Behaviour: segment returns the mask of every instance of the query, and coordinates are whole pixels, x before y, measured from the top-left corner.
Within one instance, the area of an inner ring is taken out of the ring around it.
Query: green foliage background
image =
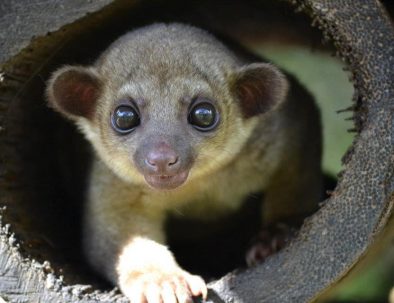
[[[334,176],[341,170],[341,158],[352,142],[353,135],[346,130],[353,128],[352,121],[344,121],[353,114],[349,112],[338,114],[337,111],[348,107],[350,107],[353,93],[353,88],[348,79],[350,76],[343,71],[343,64],[337,59],[328,53],[318,52],[312,52],[307,49],[300,47],[290,47],[273,46],[257,49],[260,53],[273,62],[283,68],[297,77],[300,81],[312,94],[315,98],[321,110],[323,129],[323,167],[324,171]]]

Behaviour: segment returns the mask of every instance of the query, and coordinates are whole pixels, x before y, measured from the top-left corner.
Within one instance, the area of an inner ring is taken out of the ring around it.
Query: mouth
[[[188,176],[188,171],[183,172],[172,175],[144,175],[144,177],[149,186],[150,186],[155,189],[164,190],[169,190],[174,189],[182,185],[186,180]]]

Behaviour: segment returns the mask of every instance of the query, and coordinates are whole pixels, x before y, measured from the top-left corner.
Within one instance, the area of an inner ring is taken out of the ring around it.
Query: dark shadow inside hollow
[[[295,15],[287,5],[264,1],[214,1],[204,0],[194,4],[183,1],[154,1],[133,6],[96,26],[94,31],[86,31],[82,29],[60,45],[57,51],[44,61],[40,70],[20,87],[9,109],[6,124],[6,135],[7,146],[5,153],[10,170],[15,178],[7,192],[8,209],[5,214],[5,223],[11,223],[24,253],[40,261],[49,260],[58,273],[63,273],[67,283],[89,283],[104,287],[109,286],[88,269],[81,253],[81,220],[85,188],[90,164],[91,148],[71,124],[46,107],[44,99],[45,82],[53,70],[64,64],[90,64],[105,47],[123,33],[133,28],[156,22],[187,22],[235,38],[243,35],[245,39],[275,41],[282,43],[299,43],[309,48],[320,47],[321,35],[309,27],[309,20],[300,15]],[[170,222],[167,227],[171,233],[169,243],[182,265],[196,273],[200,273],[207,277],[218,277],[231,270],[243,265],[243,256],[250,239],[259,227],[258,219],[259,195],[255,195],[238,216],[226,218],[224,222],[226,229],[211,233],[202,243],[200,239],[189,239],[188,235],[204,227],[198,222]],[[326,189],[333,189],[336,181],[328,179]],[[176,230],[188,231],[182,236],[176,237]],[[216,227],[202,224],[211,231]]]
[[[388,13],[392,20],[394,20],[394,2],[389,0],[383,0],[382,2],[385,7],[386,8]]]

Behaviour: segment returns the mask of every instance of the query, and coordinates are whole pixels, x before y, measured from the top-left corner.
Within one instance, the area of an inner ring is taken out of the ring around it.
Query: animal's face
[[[215,48],[217,53],[205,51],[205,57],[200,53],[196,54],[197,59],[193,60],[193,54],[181,48],[176,50],[165,49],[152,51],[150,56],[146,56],[147,44],[144,52],[135,48],[135,41],[130,38],[119,42],[98,60],[98,66],[89,68],[77,67],[66,67],[56,72],[49,83],[48,94],[52,106],[71,119],[75,120],[95,148],[98,154],[116,174],[131,182],[148,184],[151,188],[171,190],[194,178],[199,178],[221,167],[232,160],[243,146],[256,122],[252,117],[261,114],[275,105],[285,96],[286,84],[279,71],[267,64],[256,64],[244,67],[237,66],[235,60],[220,49],[221,45]],[[176,47],[177,43],[174,37],[173,43]]]
[[[146,76],[130,79],[124,79],[118,85],[102,81],[103,91],[93,118],[82,123],[82,130],[95,133],[93,143],[100,155],[112,169],[127,180],[135,182],[145,182],[155,189],[172,189],[179,186],[188,180],[208,173],[220,167],[232,159],[243,145],[252,123],[242,117],[242,112],[225,82],[221,87],[215,87],[197,73],[173,77],[169,77],[163,82],[155,76]]]

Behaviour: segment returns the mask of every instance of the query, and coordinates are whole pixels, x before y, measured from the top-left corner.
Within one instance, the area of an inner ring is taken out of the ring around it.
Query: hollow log
[[[377,248],[383,236],[392,238],[390,231],[394,193],[394,34],[392,24],[381,3],[376,0],[364,0],[357,6],[350,0],[333,1],[329,0],[286,0],[296,10],[305,12],[324,35],[334,42],[338,55],[346,62],[352,74],[355,91],[353,109],[356,119],[357,137],[343,160],[344,168],[336,187],[319,211],[306,220],[297,236],[286,249],[274,255],[261,265],[251,269],[233,272],[210,284],[209,302],[270,302],[311,302],[351,272],[370,250]],[[70,283],[53,270],[49,262],[35,261],[26,251],[35,245],[29,238],[29,233],[24,238],[16,231],[41,223],[31,222],[30,213],[14,214],[12,209],[23,203],[32,204],[41,198],[35,196],[36,189],[46,186],[37,179],[47,172],[29,170],[32,160],[22,151],[27,140],[41,149],[46,140],[33,141],[36,118],[21,131],[14,122],[14,118],[30,121],[18,100],[29,98],[24,93],[27,87],[37,85],[34,77],[51,55],[55,55],[57,49],[77,33],[101,26],[104,20],[126,9],[133,9],[134,1],[121,1],[99,0],[94,1],[72,0],[46,1],[7,0],[0,4],[1,41],[0,46],[0,205],[4,206],[0,223],[0,297],[8,302],[128,302],[118,291],[102,291],[88,285]]]

